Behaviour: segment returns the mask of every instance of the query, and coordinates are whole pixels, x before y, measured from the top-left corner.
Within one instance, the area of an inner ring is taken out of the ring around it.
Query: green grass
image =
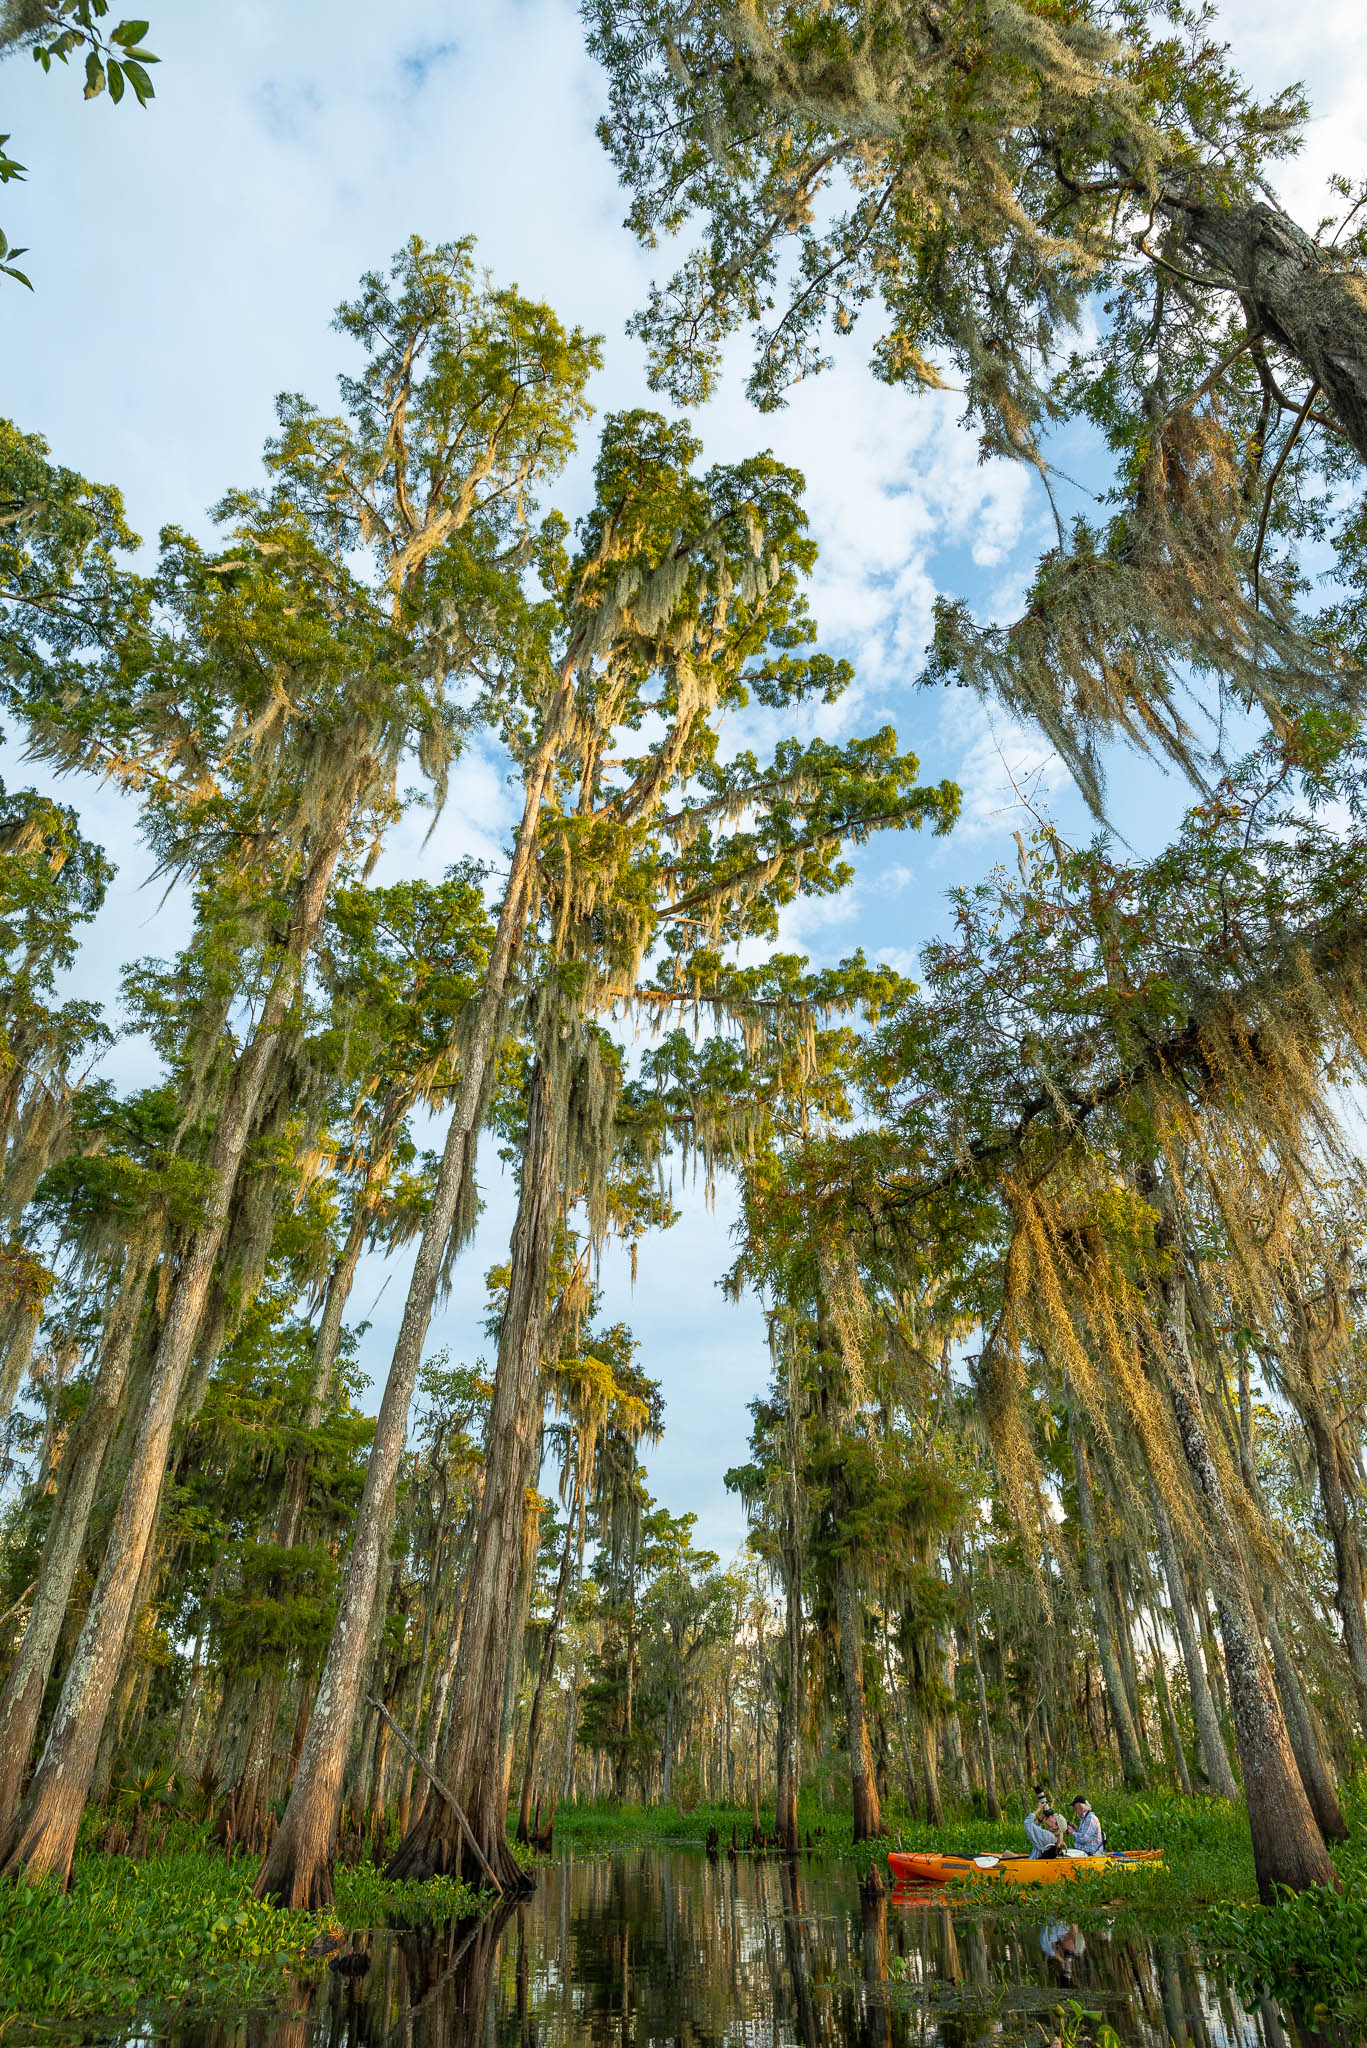
[[[446,1878],[426,1884],[392,1883],[371,1865],[336,1869],[336,1911],[327,1915],[283,1910],[251,1896],[257,1865],[253,1859],[227,1859],[202,1847],[157,1854],[139,1862],[120,1856],[78,1856],[67,1892],[50,1885],[0,1886],[0,2011],[10,2016],[123,2017],[143,2009],[205,2010],[270,2002],[289,1980],[325,1966],[305,1953],[322,1933],[375,1926],[387,1920],[422,1925],[462,1918],[482,1908],[472,1892]]]
[[[1174,1794],[1137,1795],[1117,1792],[1101,1798],[1099,1809],[1111,1848],[1162,1848],[1166,1870],[1145,1874],[1146,1898],[1183,1907],[1256,1897],[1248,1828],[1242,1810],[1212,1799],[1186,1799]],[[821,1855],[865,1869],[870,1862],[883,1866],[887,1849],[901,1846],[963,1855],[1026,1847],[1019,1815],[997,1823],[972,1815],[957,1818],[936,1829],[892,1806],[885,1814],[885,1836],[875,1844],[852,1842],[849,1813],[803,1807],[799,1811],[800,1834]],[[556,1840],[585,1848],[667,1841],[704,1843],[710,1826],[716,1825],[723,1847],[730,1841],[734,1821],[742,1849],[751,1836],[750,1809],[719,1804],[700,1806],[686,1814],[673,1806],[649,1808],[603,1805],[561,1806],[556,1815]]]

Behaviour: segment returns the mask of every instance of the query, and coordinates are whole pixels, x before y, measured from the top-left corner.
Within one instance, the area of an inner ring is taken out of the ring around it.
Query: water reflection
[[[1271,2009],[1249,2011],[1177,1941],[1088,1930],[1054,1916],[1025,1933],[956,1912],[942,1899],[905,1899],[877,1885],[861,1889],[849,1872],[804,1864],[710,1863],[692,1850],[652,1849],[565,1859],[544,1870],[538,1892],[487,1922],[431,1937],[400,1931],[361,1937],[284,2011],[162,2033],[166,2048],[586,2048],[761,2048],[982,2048],[985,2043],[1046,2045],[1055,2034],[1054,2013],[1070,1997],[1104,2016],[1127,2048],[1294,2048]]]

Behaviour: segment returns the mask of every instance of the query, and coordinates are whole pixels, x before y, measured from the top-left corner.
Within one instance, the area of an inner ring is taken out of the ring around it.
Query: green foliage
[[[381,1925],[433,1927],[468,1918],[488,1908],[488,1898],[455,1879],[442,1875],[423,1882],[390,1879],[371,1862],[362,1862],[354,1866],[339,1865],[334,1873],[334,1915],[346,1929],[361,1929]]]
[[[94,99],[107,90],[111,101],[117,105],[128,89],[144,108],[155,93],[147,67],[160,61],[143,43],[150,25],[146,20],[128,19],[107,30],[104,24],[109,12],[109,0],[5,0],[0,10],[0,58],[25,45],[46,74],[55,60],[66,66],[72,56],[84,52],[84,99]],[[33,289],[28,275],[14,267],[13,259],[27,252],[11,247],[0,232],[0,273]],[[0,184],[23,178],[26,168],[5,153],[8,135],[0,137]]]
[[[1320,1885],[1284,1894],[1274,1905],[1219,1905],[1201,1925],[1200,1936],[1204,1949],[1227,1970],[1243,1993],[1282,2000],[1312,2027],[1367,2028],[1367,1877],[1360,1858],[1339,1857],[1344,1886],[1340,1892]]]
[[[0,2000],[9,2011],[63,2015],[127,2014],[144,2005],[206,2006],[268,1997],[277,1990],[287,1969],[298,1968],[319,1924],[311,1914],[281,1912],[251,1897],[251,1868],[187,1852],[135,1864],[123,1858],[84,1857],[76,1865],[70,1890],[63,1893],[49,1886],[10,1885],[0,1893]]]
[[[283,1910],[252,1896],[256,1865],[250,1860],[227,1860],[202,1848],[187,1848],[138,1861],[95,1853],[77,1857],[70,1890],[20,1883],[0,1887],[0,2007],[12,2014],[114,2019],[175,2006],[181,2014],[273,2002],[291,1978],[323,1967],[308,1951],[323,1933],[384,1925],[435,1925],[480,1912],[483,1902],[458,1882],[439,1877],[426,1884],[392,1882],[367,1863],[335,1872],[335,1909],[328,1915]]]

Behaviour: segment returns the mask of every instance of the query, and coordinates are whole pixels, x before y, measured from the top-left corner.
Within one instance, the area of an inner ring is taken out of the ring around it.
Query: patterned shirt
[[[1098,1855],[1103,1853],[1103,1835],[1101,1825],[1095,1813],[1088,1809],[1076,1824],[1073,1833],[1075,1847],[1085,1855]]]

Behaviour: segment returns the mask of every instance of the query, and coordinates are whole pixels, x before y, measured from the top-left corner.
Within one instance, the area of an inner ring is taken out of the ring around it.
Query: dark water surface
[[[176,2029],[160,2038],[170,2048],[588,2048],[613,2043],[629,2048],[895,2048],[977,2048],[980,2043],[1048,2043],[1056,2033],[1055,2010],[1072,1998],[1106,2018],[1125,2047],[1286,2048],[1287,2037],[1271,2008],[1249,2012],[1218,1977],[1200,1969],[1182,1940],[1092,1931],[1080,1937],[1060,1915],[1023,1930],[898,1894],[865,1899],[852,1871],[816,1863],[709,1863],[697,1850],[654,1846],[588,1855],[569,1851],[541,1870],[538,1890],[490,1922],[433,1937],[394,1931],[354,1938],[354,1953],[369,1960],[351,1975],[333,1966],[286,2011]]]

